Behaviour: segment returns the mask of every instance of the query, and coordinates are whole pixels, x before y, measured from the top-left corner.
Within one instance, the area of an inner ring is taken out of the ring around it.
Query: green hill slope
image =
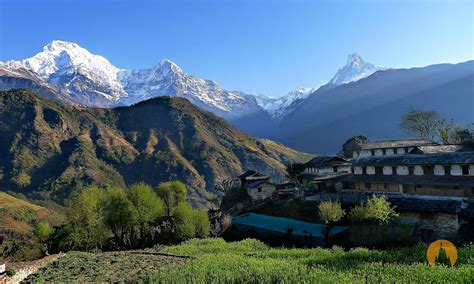
[[[286,162],[307,160],[309,156],[268,140],[258,140],[244,133],[213,114],[200,110],[185,99],[164,97],[157,98],[128,107],[113,109],[95,109],[61,105],[44,99],[26,90],[13,90],[0,93],[0,188],[9,188],[33,198],[50,199],[62,203],[72,191],[92,183],[103,185],[109,184],[122,186],[141,181],[154,185],[167,180],[180,179],[191,187],[191,197],[196,203],[204,200],[219,179],[237,175],[248,169],[254,169],[282,179]]]

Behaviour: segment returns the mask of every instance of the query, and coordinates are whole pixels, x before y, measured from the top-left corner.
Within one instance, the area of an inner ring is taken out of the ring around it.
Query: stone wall
[[[457,214],[451,213],[443,213],[421,212],[402,212],[399,217],[406,219],[414,220],[417,222],[416,231],[421,232],[421,230],[431,230],[434,232],[435,238],[440,239],[454,240],[456,238],[458,231],[460,227],[460,223]]]

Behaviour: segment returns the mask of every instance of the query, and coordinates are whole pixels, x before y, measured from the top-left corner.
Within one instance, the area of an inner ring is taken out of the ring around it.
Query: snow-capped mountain
[[[260,94],[256,94],[252,95],[260,106],[268,112],[272,118],[278,121],[282,119],[286,115],[290,113],[310,95],[314,93],[319,89],[324,89],[351,82],[354,82],[367,77],[380,70],[384,70],[384,68],[378,67],[370,63],[365,62],[358,54],[355,53],[348,56],[346,65],[343,68],[339,69],[335,76],[325,85],[320,87],[310,88],[299,87],[278,98],[270,97]]]
[[[26,70],[37,74],[36,83],[40,84],[47,82],[63,96],[76,103],[94,107],[113,107],[121,105],[129,105],[158,96],[177,96],[186,98],[203,109],[208,110],[226,118],[235,118],[240,116],[264,111],[254,100],[237,92],[231,92],[222,88],[214,81],[206,80],[186,74],[179,66],[168,60],[164,60],[153,68],[137,70],[122,69],[115,66],[102,56],[92,54],[87,50],[74,43],[56,40],[46,45],[41,52],[30,58],[18,61],[0,62],[0,67],[13,73],[17,70]]]
[[[317,89],[300,87],[295,89],[280,97],[271,97],[260,94],[256,94],[252,95],[256,100],[259,105],[269,113],[272,118],[278,120],[297,104],[301,102]]]
[[[365,62],[358,54],[355,53],[348,56],[346,65],[342,68],[338,70],[334,77],[330,80],[329,84],[339,85],[360,80],[367,77],[380,70],[384,70],[384,68],[378,67],[373,64]]]

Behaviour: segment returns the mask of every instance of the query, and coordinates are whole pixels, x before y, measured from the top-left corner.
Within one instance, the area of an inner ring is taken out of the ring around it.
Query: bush
[[[351,210],[349,214],[351,221],[355,223],[362,222],[375,222],[381,224],[386,224],[395,217],[399,216],[391,205],[387,200],[385,196],[377,197],[375,194],[365,203],[355,207]]]
[[[9,268],[7,269],[6,270],[6,275],[9,277],[14,277],[12,276],[16,275],[16,269],[14,268]]]
[[[321,218],[326,224],[331,223],[337,222],[338,221],[345,215],[345,211],[343,210],[341,205],[339,202],[323,201],[318,205],[319,213],[319,214]]]
[[[42,241],[44,241],[48,239],[52,235],[53,231],[51,227],[50,227],[48,223],[41,221],[37,223],[34,229],[34,234]]]

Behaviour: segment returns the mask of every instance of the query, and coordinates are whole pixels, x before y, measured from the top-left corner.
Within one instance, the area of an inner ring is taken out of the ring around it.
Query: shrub
[[[351,221],[356,222],[375,222],[381,224],[386,224],[395,217],[398,216],[394,209],[391,205],[387,200],[385,196],[377,197],[375,194],[365,203],[355,207],[351,210],[349,214]]]
[[[186,202],[187,198],[187,191],[186,187],[182,182],[178,181],[172,181],[168,182],[160,183],[157,189],[157,194],[164,204],[166,213],[165,211],[166,217],[171,215],[172,208],[177,206],[181,203]]]
[[[195,211],[194,216],[195,229],[196,237],[203,238],[208,237],[210,232],[210,223],[207,212],[203,210],[197,210],[199,211]]]
[[[52,228],[50,227],[48,223],[41,221],[35,225],[34,232],[35,236],[37,236],[43,242],[50,238],[53,232]]]
[[[319,204],[318,208],[319,210],[319,214],[322,219],[326,224],[336,222],[340,220],[345,215],[345,211],[342,208],[341,204],[338,202],[326,201],[324,201]]]
[[[6,275],[9,277],[14,277],[12,276],[16,275],[16,269],[14,268],[9,268],[7,269],[6,270]]]

